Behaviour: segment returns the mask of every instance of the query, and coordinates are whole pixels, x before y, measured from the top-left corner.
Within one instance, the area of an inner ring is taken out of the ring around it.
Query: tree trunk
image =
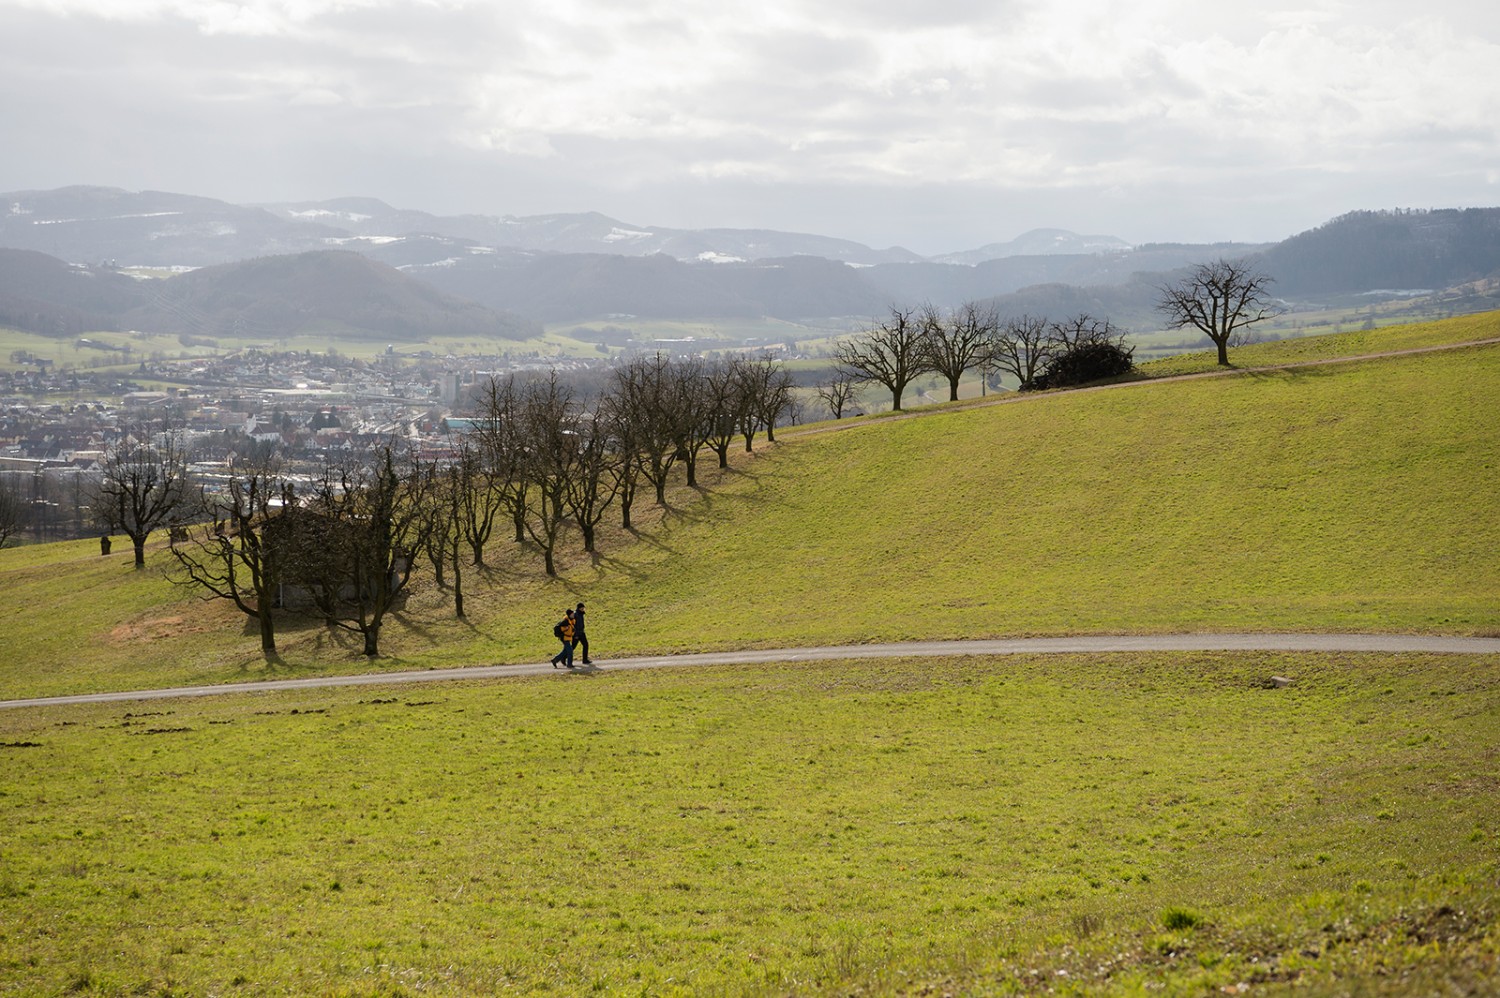
[[[1215,337],[1214,341],[1216,345],[1218,354],[1218,364],[1221,366],[1230,366],[1227,352],[1228,336],[1222,337]]]
[[[263,657],[269,661],[275,659],[277,655],[274,632],[274,624],[269,610],[258,610],[258,619]]]
[[[584,539],[584,551],[592,554],[595,550],[595,528],[593,524],[588,523],[580,524],[580,528]]]
[[[366,628],[363,633],[364,637],[364,643],[363,654],[367,657],[371,658],[378,657],[378,642],[379,626],[376,625]]]
[[[632,501],[622,498],[621,506],[622,516],[622,529],[629,531],[631,528],[631,519]]]
[[[959,378],[951,378],[949,382],[950,388],[950,401],[959,401]]]

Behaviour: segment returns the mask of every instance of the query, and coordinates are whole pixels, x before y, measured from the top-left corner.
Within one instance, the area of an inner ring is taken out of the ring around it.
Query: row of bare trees
[[[276,657],[276,615],[299,612],[362,635],[364,655],[378,655],[380,630],[419,561],[429,564],[438,586],[451,593],[456,615],[465,616],[465,578],[486,567],[486,552],[498,528],[540,555],[545,573],[556,576],[558,547],[573,527],[586,552],[595,552],[600,526],[615,507],[626,531],[643,487],[665,506],[669,480],[681,464],[689,486],[696,486],[698,457],[711,452],[725,468],[731,447],[740,442],[748,452],[763,431],[769,440],[795,407],[790,375],[768,358],[730,357],[714,361],[680,360],[639,357],[615,369],[604,392],[584,398],[554,373],[533,379],[495,378],[483,383],[474,400],[471,433],[454,438],[451,455],[423,458],[395,446],[326,464],[318,477],[293,480],[275,461],[241,462],[213,494],[189,488],[170,434],[142,434],[110,456],[98,502],[99,516],[137,542],[138,558],[149,530],[172,527],[175,580],[209,599],[226,599],[257,624],[265,657]]]
[[[1044,373],[1059,357],[1089,344],[1120,344],[1125,334],[1107,320],[1083,313],[1060,322],[1029,315],[1001,319],[992,306],[969,302],[947,312],[928,304],[918,308],[891,306],[888,317],[859,335],[840,343],[835,352],[835,377],[816,390],[835,418],[840,418],[862,384],[879,384],[891,393],[893,410],[901,411],[905,392],[912,382],[926,375],[938,375],[947,382],[950,400],[957,400],[961,379],[976,369],[986,378],[993,372],[1010,375],[1024,392],[1039,386]]]
[[[919,307],[892,306],[887,317],[836,347],[834,379],[818,387],[818,395],[837,419],[854,400],[861,384],[879,384],[891,393],[893,409],[900,412],[906,388],[919,377],[936,374],[948,383],[950,400],[957,400],[960,380],[975,369],[986,379],[992,371],[1012,376],[1022,392],[1062,381],[1064,373],[1079,369],[1117,374],[1120,363],[1129,370],[1129,351],[1123,344],[1124,332],[1105,320],[1084,313],[1059,322],[1031,315],[1001,318],[992,305],[968,302],[946,311],[926,303]],[[1229,365],[1228,350],[1254,324],[1281,314],[1281,305],[1268,293],[1272,279],[1247,261],[1221,259],[1193,267],[1179,279],[1159,286],[1156,306],[1170,328],[1194,328],[1215,344],[1219,365]]]

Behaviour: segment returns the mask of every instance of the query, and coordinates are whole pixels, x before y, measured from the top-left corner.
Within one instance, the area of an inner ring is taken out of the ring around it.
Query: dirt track
[[[692,666],[906,657],[934,657],[1150,651],[1216,651],[1220,650],[1473,654],[1500,654],[1500,638],[1362,634],[1180,634],[1129,636],[1093,636],[918,642],[719,652],[611,660],[564,673],[545,663],[468,667],[263,681],[209,686],[170,688],[0,701],[0,708],[132,701],[330,687],[402,684],[552,675],[561,678],[596,676],[612,671]]]

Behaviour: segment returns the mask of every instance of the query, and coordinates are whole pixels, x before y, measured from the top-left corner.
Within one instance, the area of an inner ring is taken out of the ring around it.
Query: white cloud
[[[626,191],[683,182],[911,190],[1076,191],[1117,209],[1160,188],[1234,188],[1249,202],[1322,176],[1330,192],[1351,176],[1382,178],[1381,191],[1412,187],[1430,199],[1433,177],[1451,178],[1453,197],[1492,186],[1500,139],[1500,7],[1436,0],[1416,9],[1393,0],[1284,2],[1229,7],[1184,0],[1037,2],[866,0],[773,0],[730,7],[706,0],[518,0],[0,0],[0,122],[38,171],[66,156],[121,159],[109,129],[128,129],[143,147],[168,151],[223,129],[226,150],[252,140],[292,157],[346,151],[351,188],[373,155],[418,176],[417,163],[543,171],[551,188]],[[105,118],[115,93],[137,95],[135,119]],[[334,166],[298,159],[281,166],[287,182]],[[19,105],[44,91],[46,116]],[[248,169],[235,183],[249,189],[265,172]]]

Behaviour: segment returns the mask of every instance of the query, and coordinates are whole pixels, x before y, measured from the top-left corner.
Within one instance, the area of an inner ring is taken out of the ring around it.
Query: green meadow
[[[385,630],[380,660],[313,622],[285,623],[281,663],[266,665],[240,615],[168,584],[162,547],[144,573],[90,541],[0,551],[0,697],[545,659],[560,608],[586,599],[600,673],[0,710],[0,995],[950,994],[1199,995],[1491,994],[1500,988],[1500,656],[1220,653],[957,657],[610,672],[610,658],[639,653],[983,636],[1286,630],[1500,634],[1500,346],[1017,398],[788,430],[639,521],[637,534],[610,533],[595,560],[574,551],[549,581],[533,552],[500,540],[467,579],[470,619],[454,620],[449,594],[422,580]],[[1497,315],[1325,341],[1317,358],[1486,338],[1500,331]],[[1305,358],[1299,340],[1234,353],[1243,367]]]
[[[0,551],[0,581],[15,597],[0,604],[0,631],[13,638],[0,669],[0,698],[348,671],[541,660],[552,653],[550,627],[565,605],[589,601],[592,637],[603,655],[939,638],[1204,630],[1500,633],[1500,388],[1500,345],[1369,361],[1006,399],[998,405],[943,407],[909,418],[825,424],[783,432],[695,490],[675,489],[665,512],[642,506],[637,534],[607,533],[594,560],[565,537],[562,577],[547,580],[535,552],[501,538],[490,545],[487,568],[466,573],[468,620],[454,619],[450,596],[423,577],[382,634],[383,658],[367,664],[347,637],[309,622],[286,621],[279,638],[283,662],[268,668],[242,618],[222,603],[207,604],[165,582],[168,553],[158,548],[146,573],[131,571],[128,552],[100,558],[96,541]],[[1474,328],[1467,321],[1391,331],[1403,344],[1500,331],[1500,315]],[[1360,333],[1357,347],[1380,346],[1379,333]]]
[[[926,994],[1274,994],[1483,994],[1499,984],[1500,804],[1494,761],[1500,726],[1500,658],[1195,654],[812,663],[278,694],[0,712],[0,993],[21,995]],[[1271,674],[1294,677],[1292,687],[1266,689]]]

